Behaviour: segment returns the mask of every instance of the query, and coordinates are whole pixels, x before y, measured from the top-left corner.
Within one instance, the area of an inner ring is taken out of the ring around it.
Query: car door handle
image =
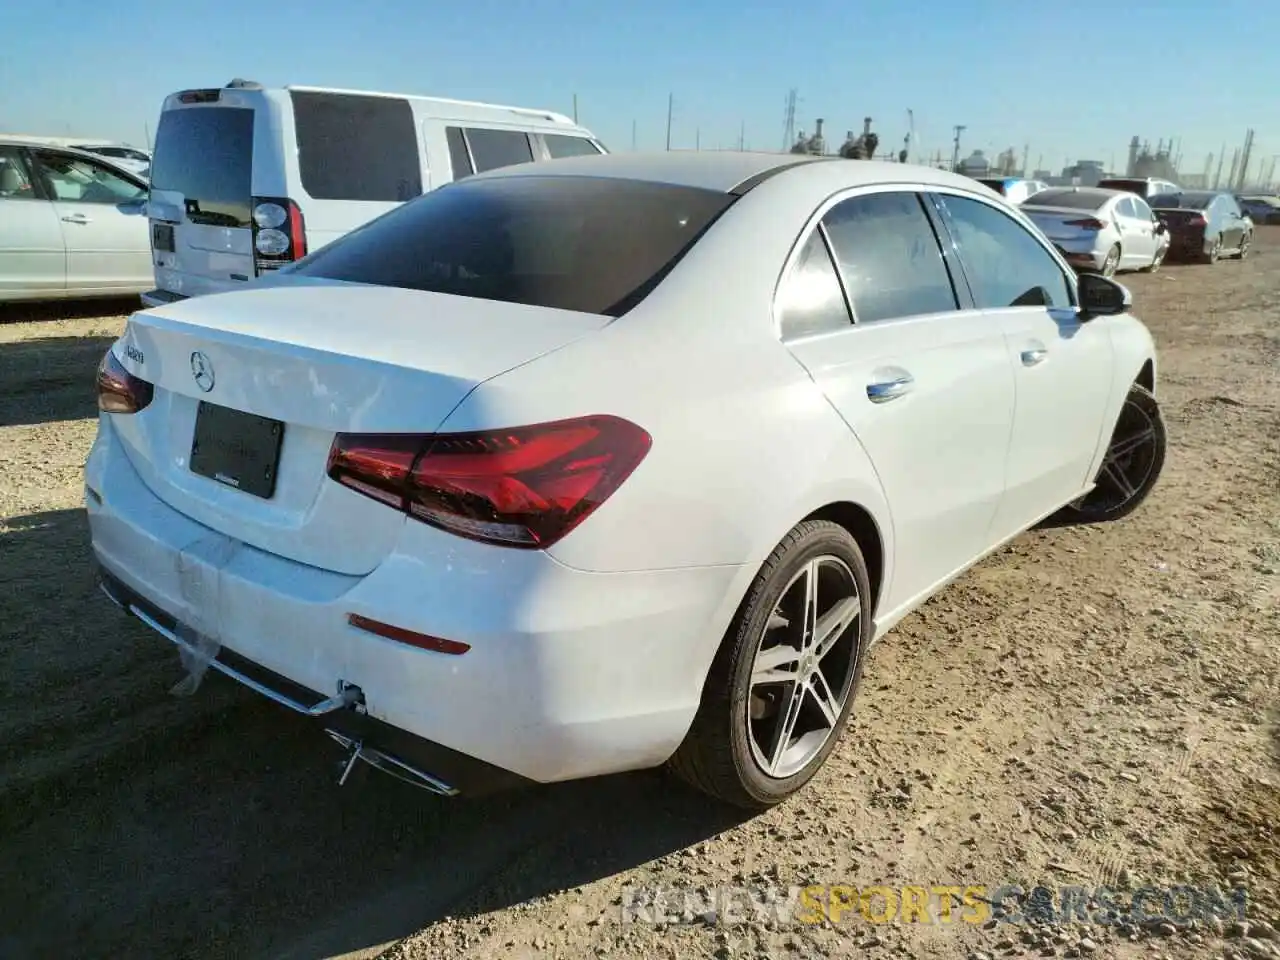
[[[1046,359],[1048,353],[1047,349],[1041,348],[1035,348],[1022,351],[1020,358],[1023,365],[1028,367],[1037,365]]]
[[[875,403],[883,403],[906,395],[914,387],[914,380],[908,375],[889,380],[870,383],[866,388],[868,398]]]
[[[91,222],[91,219],[83,214],[78,213],[61,217],[61,220],[65,222],[79,224],[87,224]]]

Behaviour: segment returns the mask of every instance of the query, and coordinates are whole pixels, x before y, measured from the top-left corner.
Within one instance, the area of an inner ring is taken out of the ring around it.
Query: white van
[[[239,288],[261,275],[293,261],[416,196],[473,173],[518,163],[607,152],[590,131],[551,111],[412,96],[296,86],[274,89],[237,79],[223,88],[186,90],[166,97],[158,126],[150,179],[149,215],[156,288],[141,296],[147,306]]]

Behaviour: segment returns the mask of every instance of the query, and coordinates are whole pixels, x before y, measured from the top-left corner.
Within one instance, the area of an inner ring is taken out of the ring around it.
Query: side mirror
[[[1096,274],[1085,273],[1080,275],[1078,285],[1081,320],[1099,316],[1119,315],[1129,311],[1132,305],[1132,297],[1130,291],[1123,285],[1109,278]]]
[[[1166,224],[1160,221],[1156,221],[1154,228],[1155,235],[1165,235],[1168,231]]]

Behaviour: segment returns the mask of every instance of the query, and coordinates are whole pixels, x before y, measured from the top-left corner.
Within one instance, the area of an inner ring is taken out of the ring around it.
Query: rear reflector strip
[[[424,650],[453,655],[464,655],[470,648],[469,644],[422,634],[367,618],[351,612],[348,616],[348,622],[352,626],[388,639]]]

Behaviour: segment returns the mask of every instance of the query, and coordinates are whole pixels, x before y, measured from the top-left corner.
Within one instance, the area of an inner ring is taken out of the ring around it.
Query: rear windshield
[[[420,160],[412,108],[405,98],[302,91],[291,91],[302,188],[315,199],[404,202],[423,193]]]
[[[178,192],[186,199],[188,221],[214,226],[247,227],[250,223],[250,208],[254,111],[247,108],[196,106],[163,111],[158,128],[150,176],[152,190]]]
[[[1061,207],[1085,210],[1098,210],[1105,202],[1108,196],[1071,190],[1059,190],[1050,188],[1036,192],[1024,206],[1040,206]]]
[[[1139,179],[1103,179],[1098,182],[1097,187],[1104,189],[1120,190],[1135,193],[1145,196],[1151,188],[1151,184],[1147,181]]]
[[[1162,194],[1152,199],[1149,204],[1155,209],[1188,209],[1201,210],[1206,209],[1217,195],[1213,193],[1192,192],[1177,194]]]
[[[401,206],[301,260],[288,273],[615,316],[632,308],[663,278],[699,236],[735,199],[730,193],[633,180],[528,175],[456,182]]]
[[[979,178],[979,182],[1003,195],[1006,195],[1006,182],[1002,179],[993,179]]]

